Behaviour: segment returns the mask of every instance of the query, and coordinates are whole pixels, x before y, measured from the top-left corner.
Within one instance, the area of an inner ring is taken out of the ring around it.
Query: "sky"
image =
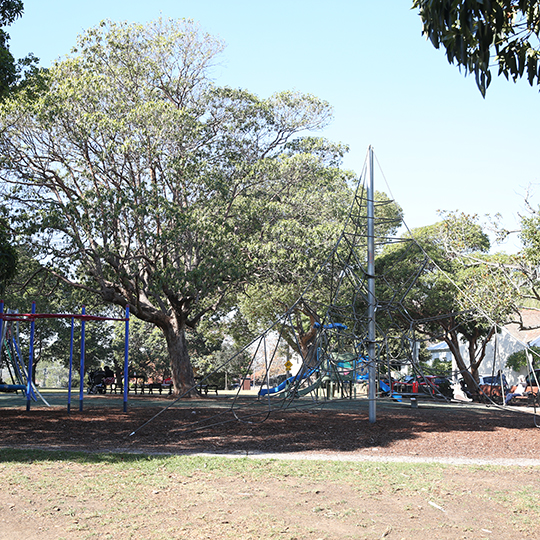
[[[432,224],[440,219],[439,211],[458,211],[480,216],[501,214],[501,224],[512,231],[519,228],[519,215],[526,215],[525,195],[535,208],[540,201],[538,161],[539,155],[540,91],[525,81],[509,82],[503,77],[495,77],[484,100],[471,76],[466,77],[423,37],[419,14],[411,8],[412,0],[326,0],[275,0],[271,3],[242,0],[95,0],[91,2],[24,0],[25,14],[9,28],[11,52],[18,58],[34,52],[44,67],[69,53],[78,36],[104,19],[142,23],[160,18],[190,18],[199,22],[203,30],[221,38],[227,45],[213,76],[216,84],[243,88],[264,98],[282,90],[293,90],[312,94],[329,102],[335,110],[332,124],[316,135],[350,146],[343,165],[360,175],[369,145],[373,147],[378,166],[375,172],[375,189],[386,192],[401,205],[409,229]],[[520,247],[517,233],[495,251],[515,252]]]

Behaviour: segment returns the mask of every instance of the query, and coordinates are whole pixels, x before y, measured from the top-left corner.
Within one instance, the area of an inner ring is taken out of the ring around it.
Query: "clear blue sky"
[[[528,186],[532,186],[532,203],[539,204],[534,187],[539,181],[538,163],[539,159],[540,93],[523,81],[515,84],[496,77],[483,100],[472,77],[464,77],[455,66],[449,65],[442,51],[435,50],[422,36],[419,15],[409,8],[413,0],[387,0],[378,2],[363,0],[275,0],[271,3],[242,0],[95,0],[91,2],[24,0],[26,14],[9,29],[12,51],[17,58],[33,52],[44,66],[69,53],[79,33],[105,19],[142,22],[159,18],[191,18],[199,21],[203,29],[222,38],[228,45],[214,76],[218,84],[244,88],[263,97],[282,90],[292,89],[313,94],[330,102],[335,110],[335,120],[321,135],[351,146],[344,166],[360,173],[368,146],[372,144],[389,187],[378,174],[376,188],[391,194],[404,209],[406,222],[410,228],[431,224],[438,220],[437,210],[458,210],[479,215],[500,213],[507,228],[517,228],[518,214],[524,212],[523,197]],[[507,243],[498,249],[515,251],[516,243]]]

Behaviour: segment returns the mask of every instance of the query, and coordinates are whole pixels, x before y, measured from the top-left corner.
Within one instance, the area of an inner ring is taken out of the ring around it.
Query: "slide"
[[[282,391],[290,384],[295,380],[295,376],[294,376],[287,379],[281,383],[277,386],[272,388],[261,388],[259,392],[260,395],[274,394]]]
[[[379,381],[379,385],[381,389],[383,392],[387,392],[393,398],[400,402],[402,401],[402,396],[394,393],[391,393],[391,389],[390,388],[387,384],[382,381]]]
[[[297,379],[302,379],[307,377],[311,375],[314,370],[313,370],[300,376],[298,374],[288,378],[277,386],[272,388],[260,388],[259,395],[263,396],[265,395],[278,393],[286,389],[290,385],[292,385]]]

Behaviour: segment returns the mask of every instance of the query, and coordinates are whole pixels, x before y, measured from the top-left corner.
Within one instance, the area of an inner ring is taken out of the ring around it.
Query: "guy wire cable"
[[[463,294],[478,311],[492,325],[508,334],[526,349],[529,350],[529,345],[523,342],[518,338],[510,334],[508,330],[493,320],[485,310],[477,305],[467,293],[458,286],[454,279],[437,264],[429,255],[413,235],[404,219],[403,224],[416,245],[433,264],[437,269],[440,272],[450,281],[455,288]],[[393,195],[381,167],[375,154],[375,157],[381,173],[392,198],[393,198]],[[537,423],[536,416],[537,416],[536,407],[533,415],[535,427],[540,427]]]

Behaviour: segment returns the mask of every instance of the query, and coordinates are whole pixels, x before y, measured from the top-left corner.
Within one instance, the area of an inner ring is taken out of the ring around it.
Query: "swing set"
[[[31,313],[24,314],[4,312],[4,302],[0,300],[0,361],[2,357],[2,353],[5,349],[7,359],[11,364],[10,372],[13,384],[0,384],[0,391],[13,391],[24,390],[26,398],[26,411],[31,410],[31,400],[37,401],[36,393],[45,404],[49,405],[32,382],[32,377],[34,362],[34,346],[35,322],[39,319],[71,319],[70,351],[69,362],[68,395],[67,409],[69,414],[71,409],[73,364],[74,352],[75,320],[81,320],[80,374],[79,393],[79,411],[83,411],[84,391],[85,357],[85,343],[86,323],[93,321],[125,321],[123,388],[123,412],[127,412],[128,388],[128,374],[129,324],[129,305],[125,310],[125,318],[119,318],[88,315],[83,306],[81,314],[58,314],[36,313],[36,303],[32,303]],[[13,323],[21,322],[30,322],[30,335],[28,365],[25,366],[19,346],[12,328]]]

